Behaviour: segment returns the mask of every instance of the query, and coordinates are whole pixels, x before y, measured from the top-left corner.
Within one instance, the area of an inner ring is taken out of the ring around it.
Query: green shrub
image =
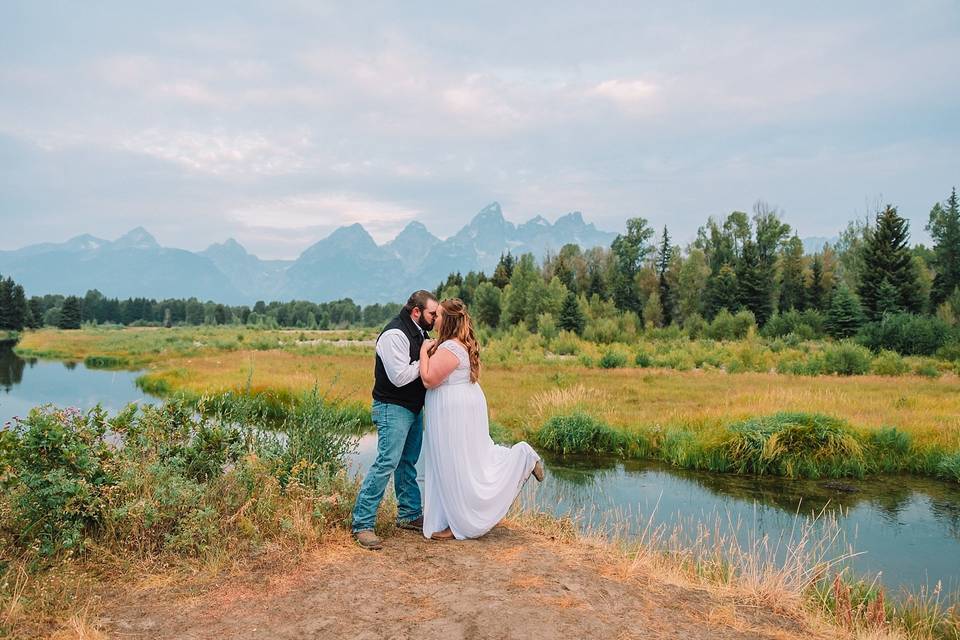
[[[841,375],[861,375],[867,373],[871,364],[871,354],[868,349],[852,342],[844,341],[826,347],[823,352],[823,372],[828,373],[833,373]]]
[[[825,335],[824,318],[818,311],[814,310],[799,311],[795,310],[791,310],[781,313],[776,313],[769,319],[760,332],[762,336],[770,338],[783,337],[789,334],[793,334],[804,340],[810,340],[820,338]]]
[[[900,376],[909,372],[909,366],[899,354],[893,351],[883,350],[877,357],[873,359],[872,367],[872,372],[878,375],[887,376]]]
[[[698,339],[705,334],[708,324],[699,313],[692,313],[691,315],[684,319],[683,328],[691,340]]]
[[[942,374],[936,363],[929,361],[922,361],[915,369],[915,373],[921,376],[931,378],[939,378]]]
[[[710,323],[705,328],[703,332],[704,336],[713,340],[730,340],[734,339],[734,317],[725,307],[718,312]]]
[[[835,477],[851,475],[861,477],[865,470],[863,447],[853,431],[844,421],[820,414],[785,412],[748,420],[731,425],[727,429],[728,434],[722,448],[734,471],[740,473],[816,478],[823,476]]]
[[[903,355],[932,355],[955,337],[955,330],[942,320],[934,316],[922,316],[904,313],[885,314],[880,320],[865,324],[857,335],[857,341],[875,352],[884,349],[894,350]]]
[[[653,359],[647,352],[643,351],[638,351],[635,357],[635,363],[638,367],[645,368],[650,367],[653,363]]]
[[[32,410],[24,420],[15,422],[5,447],[13,447],[5,456],[11,474],[3,478],[3,490],[9,501],[19,544],[25,548],[34,548],[41,556],[52,556],[62,551],[69,553],[82,552],[91,531],[104,523],[107,489],[118,481],[111,469],[114,450],[107,444],[104,412],[98,407],[85,414],[75,410],[58,410],[48,406]]]
[[[580,341],[574,332],[567,331],[560,331],[555,338],[551,339],[550,348],[552,352],[558,355],[576,355],[580,349]]]
[[[604,353],[598,363],[600,367],[605,369],[620,368],[626,366],[627,360],[626,356],[619,352],[611,350]]]
[[[536,440],[539,445],[547,449],[567,453],[629,455],[631,448],[629,439],[626,435],[595,418],[580,412],[569,415],[556,416],[547,421],[536,434]]]

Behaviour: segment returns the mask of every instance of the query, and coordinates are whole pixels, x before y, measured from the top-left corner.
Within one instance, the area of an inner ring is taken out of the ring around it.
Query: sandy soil
[[[683,584],[683,580],[656,578],[642,568],[627,572],[625,562],[601,547],[561,541],[507,525],[496,528],[480,541],[429,542],[414,532],[399,531],[387,539],[385,549],[376,553],[357,548],[345,533],[294,563],[266,562],[214,580],[187,580],[180,584],[156,584],[121,590],[103,599],[96,625],[109,638],[272,638],[283,639],[332,638],[501,639],[618,638],[827,638],[826,631],[808,628],[805,622],[739,602],[735,594]]]

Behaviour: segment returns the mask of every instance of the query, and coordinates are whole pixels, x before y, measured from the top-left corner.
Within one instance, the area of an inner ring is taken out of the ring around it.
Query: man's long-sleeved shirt
[[[388,378],[392,384],[398,387],[403,387],[419,377],[419,361],[410,362],[410,341],[401,329],[389,329],[380,336],[376,344],[376,354],[380,357]]]

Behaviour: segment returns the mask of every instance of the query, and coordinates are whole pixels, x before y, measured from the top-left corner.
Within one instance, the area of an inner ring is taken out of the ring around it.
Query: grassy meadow
[[[640,336],[632,343],[597,344],[564,333],[551,338],[510,330],[484,336],[482,383],[498,437],[505,439],[526,439],[548,448],[569,452],[604,453],[661,459],[680,467],[718,471],[813,477],[863,476],[879,472],[911,472],[960,482],[960,381],[951,362],[929,358],[907,358],[885,352],[875,356],[858,345],[817,341],[791,343],[752,336],[736,341],[691,340],[666,336]],[[370,397],[375,330],[325,331],[261,330],[238,327],[87,329],[79,331],[44,330],[25,334],[17,349],[20,355],[82,360],[90,366],[144,368],[139,384],[147,391],[162,396],[181,395],[194,398],[212,394],[254,395],[281,411],[300,393],[314,390],[364,416]],[[836,359],[848,375],[808,372]]]
[[[21,356],[83,361],[90,367],[142,369],[140,386],[169,400],[151,409],[129,410],[114,418],[48,408],[36,411],[0,440],[0,599],[0,636],[27,637],[56,633],[96,635],[93,603],[105,585],[123,585],[137,575],[165,581],[243,570],[243,564],[263,555],[291,562],[306,551],[343,539],[357,485],[343,474],[343,455],[364,422],[368,422],[375,330],[313,331],[201,327],[27,331],[16,349]],[[497,438],[524,439],[546,449],[662,459],[678,467],[793,477],[860,476],[878,472],[910,472],[960,481],[960,382],[950,362],[904,359],[886,376],[873,370],[881,356],[870,356],[854,375],[783,373],[782,362],[825,362],[827,352],[847,346],[816,342],[782,345],[753,336],[734,342],[699,341],[642,335],[630,343],[597,344],[561,334],[550,339],[514,331],[483,335],[483,384]],[[897,603],[884,600],[883,589],[845,576],[834,578],[828,558],[797,552],[795,563],[782,568],[755,549],[733,549],[724,537],[702,538],[700,548],[677,547],[667,538],[620,541],[632,563],[694,577],[708,588],[748,588],[780,603],[785,597],[812,616],[857,637],[956,638],[960,632],[955,601],[939,594],[917,594]],[[388,503],[377,528],[390,533],[393,512]],[[549,517],[533,515],[536,526],[568,526]],[[274,437],[258,428],[268,421],[286,436]]]

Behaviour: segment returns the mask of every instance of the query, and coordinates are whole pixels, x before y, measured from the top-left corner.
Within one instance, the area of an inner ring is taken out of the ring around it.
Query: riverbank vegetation
[[[493,419],[507,439],[527,439],[552,449],[660,459],[679,467],[718,471],[796,476],[857,476],[902,471],[958,481],[956,455],[960,450],[960,381],[950,362],[886,351],[875,355],[858,344],[805,341],[795,347],[777,346],[776,339],[756,336],[734,341],[696,340],[640,334],[633,343],[596,344],[578,337],[557,335],[553,340],[513,328],[485,334],[483,384]],[[316,388],[328,390],[369,424],[369,377],[375,331],[307,332],[206,327],[162,329],[89,329],[77,332],[44,330],[26,334],[18,348],[19,353],[85,360],[91,366],[139,366],[148,369],[137,383],[150,394],[196,399],[214,392],[256,397],[282,414],[293,397]],[[801,415],[799,426],[780,433],[781,414]],[[562,341],[572,353],[560,357],[554,351]],[[814,366],[835,371],[832,375],[811,373]]]
[[[0,630],[11,637],[39,637],[65,627],[91,634],[96,633],[97,596],[132,582],[134,574],[154,576],[153,580],[189,579],[191,573],[215,574],[264,552],[295,562],[301,553],[343,541],[357,485],[343,474],[344,454],[352,448],[358,425],[350,413],[311,394],[300,398],[273,433],[264,431],[263,406],[237,398],[204,397],[198,405],[174,401],[156,407],[130,408],[111,417],[96,409],[86,413],[49,407],[35,410],[0,438]],[[708,523],[692,547],[675,531],[647,531],[638,539],[613,541],[626,575],[643,570],[654,576],[682,575],[699,583],[729,588],[746,604],[783,607],[851,631],[885,631],[897,637],[957,638],[957,612],[931,596],[896,601],[884,597],[881,589],[852,581],[839,571],[841,559],[825,556],[830,538],[811,538],[812,532],[832,529],[802,525],[787,545],[789,561],[777,561],[776,541],[759,541],[746,548]],[[544,531],[575,544],[611,545],[595,537],[579,541],[578,524],[535,514],[513,514],[515,524],[529,531]],[[384,535],[390,535],[392,510],[386,508],[380,526]]]

